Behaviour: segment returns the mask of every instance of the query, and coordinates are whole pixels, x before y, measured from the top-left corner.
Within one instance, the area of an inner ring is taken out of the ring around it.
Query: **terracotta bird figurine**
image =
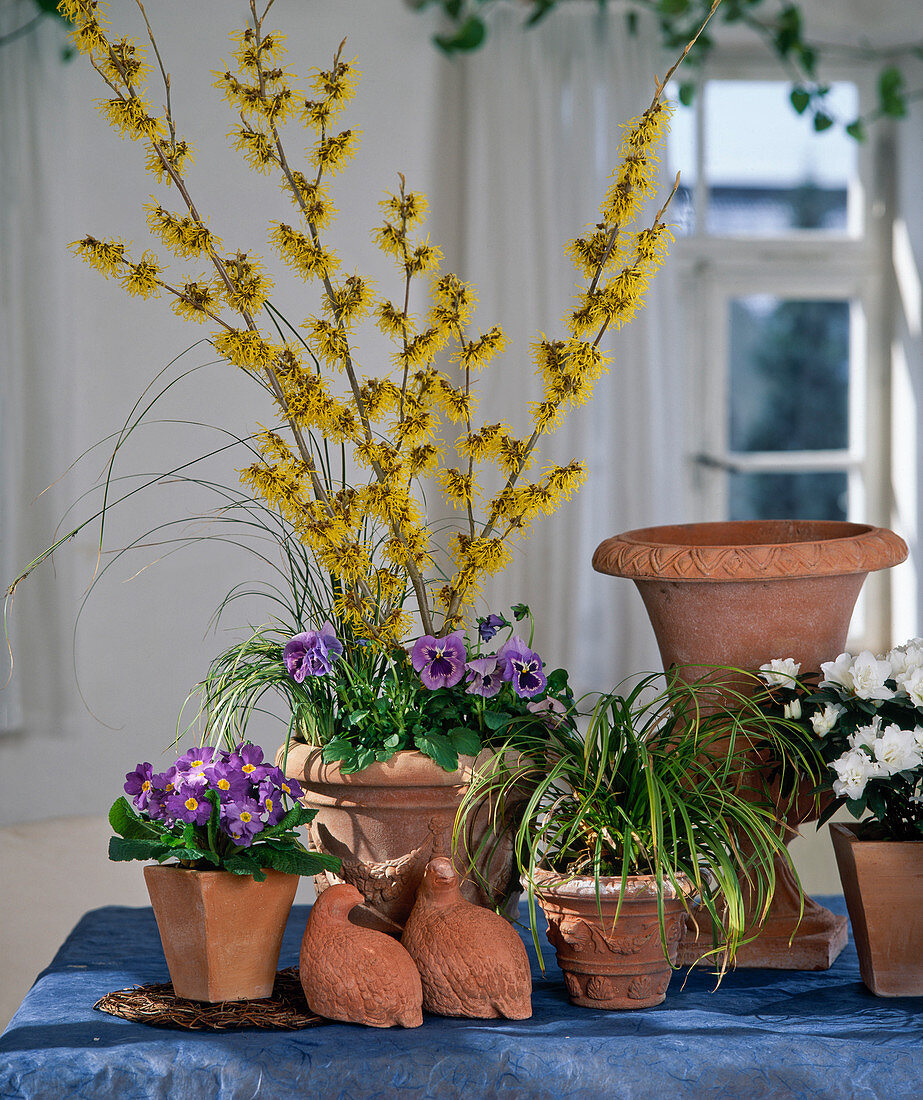
[[[517,932],[496,913],[468,902],[460,895],[458,876],[449,858],[437,857],[428,863],[401,941],[415,961],[422,979],[424,1008],[439,1015],[460,1017],[525,1019],[531,1016],[531,975],[527,952]]]
[[[362,894],[352,884],[332,885],[320,895],[311,910],[301,945],[299,967],[300,979],[308,1004],[313,1012],[328,1019],[380,1027],[417,1027],[422,1025],[422,992],[420,976],[412,958],[399,942],[385,934],[354,925],[348,920],[351,909],[363,902]]]

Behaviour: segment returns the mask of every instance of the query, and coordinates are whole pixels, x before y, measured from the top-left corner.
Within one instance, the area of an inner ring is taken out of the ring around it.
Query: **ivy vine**
[[[791,80],[790,102],[796,113],[811,116],[814,130],[820,133],[839,123],[855,139],[864,141],[868,125],[882,118],[900,119],[907,115],[910,101],[923,97],[923,89],[909,89],[903,69],[912,58],[923,59],[923,40],[894,50],[878,51],[866,46],[844,47],[818,43],[806,33],[804,16],[798,4],[784,1],[771,12],[767,0],[724,0],[716,16],[721,22],[743,26],[776,57]],[[877,104],[863,116],[853,119],[838,118],[829,103],[830,86],[817,77],[822,56],[845,52],[851,57],[877,61],[881,64],[877,82]],[[469,52],[481,47],[488,35],[488,12],[501,0],[405,0],[418,10],[437,6],[444,16],[445,30],[434,38],[436,45],[448,55]],[[672,51],[688,42],[709,11],[711,0],[632,0],[633,10],[628,13],[628,26],[633,31],[638,10],[652,12],[657,18],[663,44]],[[535,26],[548,17],[565,0],[523,0],[525,30]],[[713,34],[704,32],[684,63],[700,69],[716,44]],[[678,96],[683,105],[690,105],[695,95],[696,81],[690,80],[679,85]],[[605,8],[608,0],[596,0],[600,8]]]

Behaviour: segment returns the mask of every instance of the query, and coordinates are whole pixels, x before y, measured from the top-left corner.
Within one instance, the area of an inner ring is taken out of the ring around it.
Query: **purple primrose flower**
[[[181,784],[174,792],[166,796],[165,805],[167,814],[177,820],[200,825],[205,824],[211,816],[212,804],[205,796],[201,786]]]
[[[130,795],[136,808],[143,811],[147,809],[153,795],[152,764],[145,762],[138,765],[135,771],[126,774],[125,792]]]
[[[267,774],[267,780],[271,780],[282,794],[286,795],[296,802],[303,797],[304,792],[297,780],[286,777],[283,771],[277,767],[272,767]]]
[[[468,694],[473,694],[488,698],[495,696],[500,691],[502,684],[499,664],[496,657],[480,657],[467,662],[467,683],[466,690]]]
[[[317,676],[326,675],[331,672],[333,664],[343,653],[343,646],[336,636],[332,624],[327,620],[319,631],[307,631],[294,636],[285,646],[283,660],[290,674],[296,682],[302,683],[307,676]]]
[[[206,785],[211,773],[211,765],[216,751],[212,746],[193,747],[175,762],[178,781],[186,785],[201,786]]]
[[[525,642],[514,634],[498,651],[497,658],[500,664],[502,679],[511,682],[514,692],[522,698],[530,698],[541,693],[547,685],[547,680],[543,670],[543,662],[537,654],[529,649]]]
[[[509,625],[509,624],[503,617],[495,614],[489,614],[487,617],[478,621],[478,630],[480,638],[484,642],[490,642],[500,629]]]
[[[256,835],[264,829],[264,822],[260,820],[261,809],[260,805],[255,799],[245,798],[238,802],[230,803],[222,807],[219,822],[224,831],[241,847],[249,847]]]
[[[262,749],[258,746],[242,742],[229,756],[227,762],[229,768],[241,772],[250,784],[257,785],[266,777],[272,766],[264,762]]]
[[[261,809],[261,813],[265,815],[264,823],[268,826],[275,826],[285,815],[286,811],[282,803],[280,791],[271,780],[267,778],[260,785],[258,792],[258,799]]]
[[[443,687],[453,687],[460,682],[464,674],[467,655],[464,639],[461,630],[440,638],[424,635],[415,643],[411,655],[411,659],[414,669],[419,672],[422,683],[429,689],[433,690]]]
[[[249,794],[251,783],[241,768],[230,763],[228,759],[222,759],[215,762],[212,767],[210,785],[213,789],[217,790],[222,801],[238,801]],[[224,754],[226,758],[230,754]]]

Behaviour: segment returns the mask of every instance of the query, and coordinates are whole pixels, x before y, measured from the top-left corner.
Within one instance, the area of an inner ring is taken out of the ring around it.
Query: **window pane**
[[[797,116],[789,101],[790,85],[780,81],[709,81],[704,90],[705,134],[705,175],[708,185],[707,233],[718,234],[772,235],[802,229],[845,232],[847,227],[847,191],[857,177],[857,144],[839,125],[816,134],[810,116]],[[829,98],[829,108],[836,117],[848,122],[858,116],[858,95],[854,84],[834,83]]]
[[[738,452],[847,449],[848,444],[850,302],[843,300],[797,300],[758,295],[731,300],[729,312],[729,450]]]
[[[729,475],[729,519],[735,520],[795,518],[825,520],[845,520],[847,516],[847,473],[838,471],[833,472],[771,473],[733,473]]]

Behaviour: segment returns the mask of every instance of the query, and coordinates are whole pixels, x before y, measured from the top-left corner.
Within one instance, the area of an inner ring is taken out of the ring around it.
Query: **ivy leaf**
[[[455,771],[458,766],[458,755],[451,741],[446,735],[438,733],[420,734],[416,739],[416,746],[424,755],[428,756],[446,771]]]
[[[822,132],[828,129],[833,125],[834,121],[832,117],[823,111],[817,111],[813,118],[813,127],[816,132]]]
[[[884,69],[879,76],[878,85],[880,108],[883,113],[889,117],[896,118],[904,117],[907,112],[903,73],[897,67],[891,66]]]
[[[799,114],[803,114],[810,102],[811,96],[809,91],[801,86],[797,86],[792,89],[789,97],[794,110]]]
[[[486,26],[478,16],[470,16],[453,35],[436,35],[434,39],[439,48],[449,55],[455,52],[470,51],[476,49],[482,42],[486,34]]]
[[[557,0],[533,0],[533,9],[525,23],[525,27],[530,27],[535,25],[545,18],[557,4]]]
[[[800,10],[792,5],[790,5],[782,10],[777,21],[777,28],[774,38],[774,44],[777,52],[783,57],[800,44],[802,24]]]
[[[854,122],[850,122],[846,130],[850,137],[856,139],[856,141],[866,141],[866,130],[864,122],[859,118]]]
[[[696,90],[696,84],[693,82],[683,82],[679,84],[678,93],[678,97],[679,101],[683,106],[687,107],[691,106],[694,101]]]

